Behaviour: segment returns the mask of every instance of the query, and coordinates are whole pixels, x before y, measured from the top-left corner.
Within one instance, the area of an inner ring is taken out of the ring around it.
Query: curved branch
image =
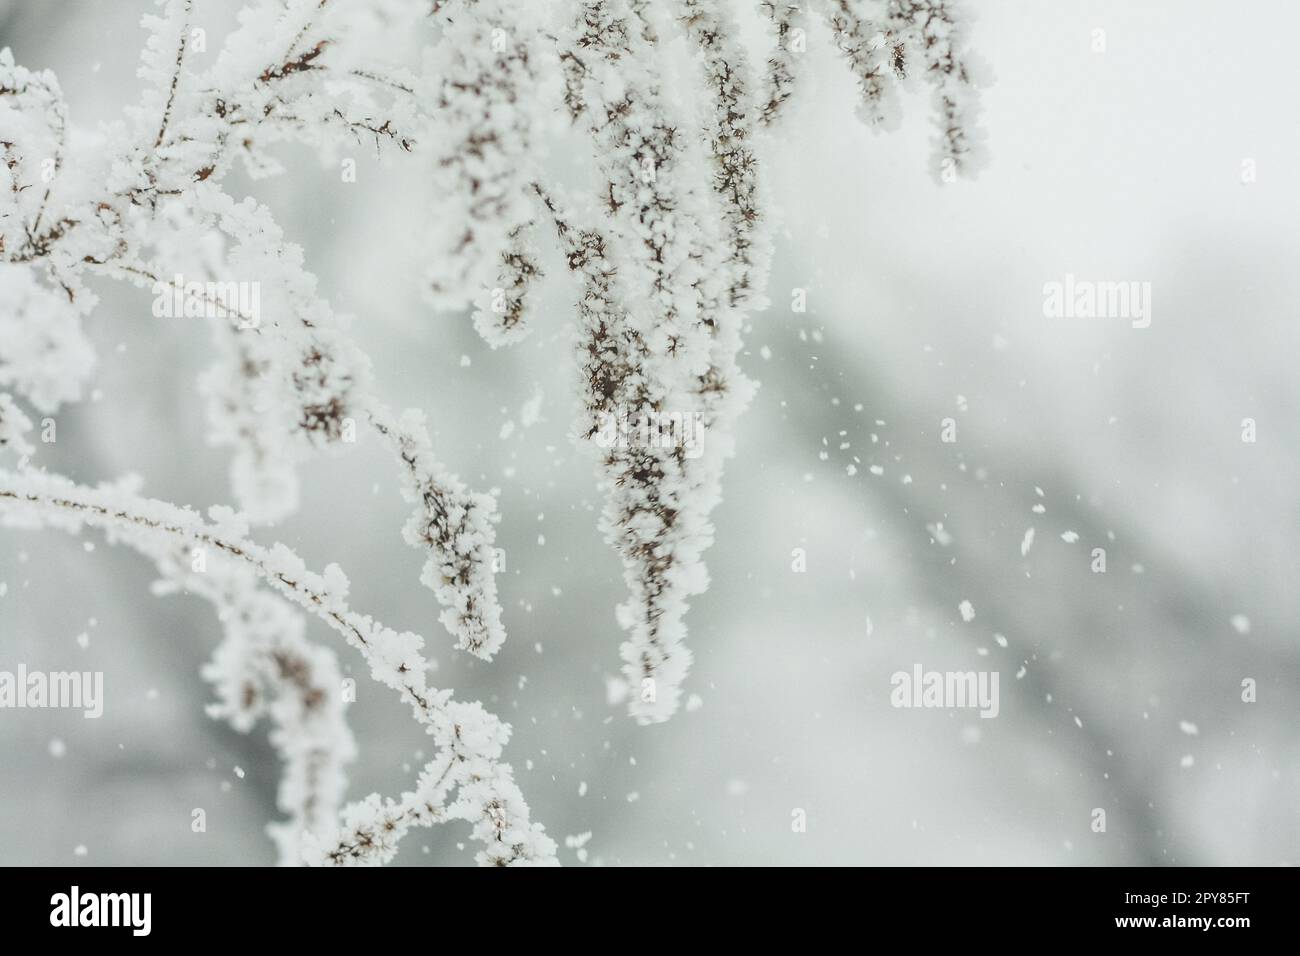
[[[555,845],[539,824],[529,823],[528,809],[513,782],[511,767],[499,760],[511,729],[475,702],[458,702],[424,682],[430,664],[421,653],[423,639],[414,633],[399,633],[347,606],[348,579],[337,565],[329,565],[321,575],[310,571],[296,554],[280,543],[268,548],[247,539],[247,523],[228,508],[212,508],[207,521],[194,510],[136,495],[133,481],[92,489],[48,473],[0,471],[0,513],[10,525],[46,526],[77,533],[86,525],[107,531],[111,540],[210,548],[219,556],[245,566],[284,597],[322,619],[357,648],[370,666],[372,677],[398,692],[437,743],[438,751],[414,794],[405,795],[399,804],[382,805],[377,794],[344,812],[347,828],[372,832],[376,826],[393,835],[390,842],[374,841],[353,853],[322,850],[338,842],[334,835],[325,835],[313,844],[315,861],[337,863],[381,863],[395,855],[397,838],[412,824],[427,825],[450,818],[475,821],[474,836],[487,844],[478,861],[496,865],[554,863]],[[445,813],[435,810],[434,797],[444,802],[452,786],[461,788],[456,803]],[[435,764],[450,766],[433,791],[425,785]],[[404,816],[405,828],[395,827],[390,819],[394,807],[411,808]]]

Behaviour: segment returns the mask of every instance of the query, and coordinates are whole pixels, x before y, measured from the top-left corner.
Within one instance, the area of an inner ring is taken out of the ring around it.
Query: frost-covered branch
[[[979,108],[977,89],[987,82],[987,69],[967,48],[966,28],[971,4],[963,4],[958,0],[894,0],[898,6],[891,5],[891,14],[904,38],[904,46],[919,63],[925,79],[932,89],[936,127],[935,162],[941,176],[947,169],[957,174],[974,174],[984,162],[984,133],[975,123]],[[905,62],[901,67],[905,72],[908,68]]]
[[[964,24],[969,17],[959,0],[825,0],[824,12],[836,43],[857,80],[861,97],[858,114],[869,127],[884,130],[896,129],[901,114],[897,90],[899,84],[913,74],[920,74],[932,90],[936,129],[933,159],[935,176],[947,181],[977,172],[984,159],[982,133],[975,124],[978,111],[977,88],[984,84],[983,68],[966,49]]]
[[[597,0],[583,4],[567,42],[584,64],[583,101],[594,157],[604,181],[599,194],[604,223],[600,231],[559,228],[571,268],[582,276],[579,353],[585,408],[578,434],[601,445],[601,476],[608,495],[601,526],[622,557],[630,596],[618,609],[618,621],[629,634],[621,649],[631,694],[630,711],[642,722],[664,720],[676,710],[691,656],[684,644],[686,600],[707,588],[708,576],[700,557],[713,538],[708,515],[719,498],[720,465],[732,448],[726,425],[748,399],[750,385],[733,363],[739,340],[739,314],[731,303],[746,300],[757,281],[752,243],[754,170],[747,143],[748,101],[738,72],[744,60],[722,35],[725,22],[712,4],[683,4],[682,21],[700,46],[717,116],[706,144],[689,137],[690,121],[664,97],[656,74],[654,40],[664,32],[647,7]],[[658,421],[662,415],[701,430],[703,445],[660,432],[656,441],[600,443],[611,420]]]
[[[548,76],[547,50],[541,41],[542,4],[520,4],[499,0],[465,0],[440,6],[438,16],[443,22],[443,36],[426,58],[430,82],[429,138],[434,144],[433,172],[438,202],[428,289],[430,300],[439,308],[461,308],[497,286],[501,258],[529,221],[530,207],[524,190],[540,164]]]
[[[769,52],[764,80],[759,121],[766,126],[774,124],[784,111],[787,101],[793,96],[798,75],[799,56],[805,51],[807,29],[806,4],[811,0],[763,0],[759,5],[771,23],[774,47]]]
[[[34,157],[57,150],[63,138],[61,97],[52,75],[29,73],[0,54],[0,109],[22,121],[13,166],[15,209],[0,203],[4,224],[0,242],[12,264],[0,267],[0,288],[11,287],[15,314],[0,316],[0,332],[12,321],[12,334],[0,341],[0,384],[19,387],[43,410],[75,397],[94,362],[77,320],[95,304],[82,279],[97,273],[152,289],[156,310],[174,298],[185,315],[213,314],[215,362],[203,378],[212,443],[232,448],[231,483],[241,510],[257,523],[273,523],[297,509],[299,494],[295,466],[314,451],[352,442],[376,401],[368,360],[347,337],[345,323],[319,294],[300,247],[286,241],[267,209],[250,198],[238,203],[219,185],[237,154],[261,174],[272,168],[264,148],[309,116],[329,124],[360,109],[373,110],[375,90],[384,90],[386,117],[365,111],[361,123],[389,133],[415,123],[414,89],[405,73],[358,66],[344,39],[360,5],[266,2],[247,7],[210,68],[198,73],[187,68],[189,2],[167,0],[161,16],[145,18],[150,34],[140,73],[148,84],[140,104],[128,113],[131,122],[109,128],[94,154],[82,151],[53,182],[56,215],[44,231],[31,227],[41,216],[29,208]],[[474,648],[500,645],[500,621],[474,625],[476,614],[490,619],[496,603],[494,581],[489,574],[460,575],[452,594],[441,584],[430,585],[461,605],[451,632]],[[189,290],[223,284],[256,289],[256,313]],[[66,304],[18,264],[40,265],[66,296]],[[316,122],[296,137],[323,143]],[[430,543],[436,548],[457,543],[444,536]],[[10,220],[23,226],[11,240]]]
[[[156,560],[163,577],[154,588],[157,593],[184,592],[201,596],[213,604],[225,635],[202,674],[214,687],[219,701],[208,708],[209,715],[227,720],[237,731],[246,732],[264,715],[275,724],[269,738],[285,765],[276,801],[290,819],[267,826],[279,849],[281,865],[298,865],[303,862],[304,838],[335,824],[347,783],[343,767],[355,757],[356,745],[345,718],[347,697],[335,653],[306,641],[304,616],[281,598],[258,588],[255,573],[248,567],[215,558],[209,565],[204,552],[161,547],[137,535],[136,546]]]
[[[875,13],[886,14],[887,0],[829,0],[825,12],[836,46],[844,57],[857,82],[861,99],[858,108],[859,116],[868,127],[884,130],[897,129],[901,114],[896,84],[903,79],[906,50],[903,37],[889,27],[902,25],[901,20],[889,17],[887,23],[878,22],[871,17]]]
[[[500,257],[497,285],[478,296],[478,306],[473,315],[475,328],[487,343],[494,348],[514,344],[524,339],[532,329],[528,319],[528,296],[543,274],[538,261],[538,252],[533,240],[534,224],[529,222],[519,225],[510,231]]]
[[[628,637],[621,648],[634,716],[643,721],[664,720],[675,711],[691,655],[684,645],[686,602],[708,586],[702,555],[712,541],[711,513],[720,498],[722,465],[732,452],[734,423],[748,403],[754,387],[737,365],[743,327],[751,314],[765,307],[770,242],[755,128],[773,123],[791,94],[807,35],[804,11],[796,2],[760,4],[775,29],[775,45],[761,80],[747,61],[729,5],[715,0],[677,0],[671,7],[629,0],[579,0],[572,22],[544,35],[554,42],[562,81],[559,109],[586,132],[598,176],[590,203],[597,221],[576,225],[557,197],[561,191],[541,177],[533,185],[582,290],[577,305],[579,381],[584,409],[576,429],[579,440],[600,446],[600,479],[607,495],[600,525],[622,558],[629,595],[616,614]],[[938,151],[944,176],[969,170],[976,140],[968,128],[974,78],[962,51],[962,36],[947,0],[831,0],[822,6],[838,45],[862,87],[864,118],[888,126],[907,62],[920,62],[938,98],[942,136]],[[686,103],[666,92],[661,73],[678,34],[685,34],[698,62],[702,96]],[[515,327],[513,306],[494,322],[480,310],[475,323],[494,347]],[[607,442],[611,422],[629,423],[655,440]],[[689,422],[702,441],[683,441],[683,436],[646,423]]]
[[[469,491],[435,459],[422,412],[408,409],[399,419],[379,405],[370,410],[370,421],[401,461],[403,468],[403,496],[417,507],[402,532],[409,545],[428,553],[421,579],[444,607],[440,620],[458,640],[458,647],[489,661],[505,640],[494,576],[497,564],[494,543],[498,515],[494,497]]]
[[[223,230],[232,242],[225,279],[260,288],[265,325],[256,320],[263,342],[243,348],[238,368],[254,367],[269,386],[260,390],[232,387],[226,392],[246,400],[243,426],[231,430],[214,421],[216,441],[243,440],[234,470],[247,478],[256,455],[243,454],[250,426],[246,408],[257,400],[270,408],[259,416],[262,448],[284,448],[277,481],[251,480],[236,490],[247,511],[271,521],[292,510],[292,495],[259,496],[242,493],[284,486],[283,472],[308,449],[338,442],[369,374],[364,359],[342,339],[340,323],[315,293],[316,279],[302,267],[301,250],[284,242],[266,210],[249,200],[238,204],[217,186],[238,153],[261,173],[270,169],[263,147],[289,134],[316,143],[335,120],[392,131],[394,119],[348,119],[348,110],[366,104],[374,82],[354,75],[350,86],[332,78],[329,96],[316,87],[314,73],[326,70],[336,45],[333,30],[347,27],[317,0],[248,6],[211,68],[200,73],[187,69],[188,2],[168,1],[161,16],[144,18],[151,33],[140,71],[148,85],[140,104],[128,112],[129,123],[108,127],[93,147],[59,162],[46,202],[56,211],[43,229],[41,213],[6,207],[2,246],[10,262],[41,264],[71,302],[94,306],[82,278],[91,271],[143,284],[143,277],[180,274],[168,259],[187,246],[175,239],[213,230]],[[6,53],[0,59],[0,84],[31,100],[37,90],[57,89],[50,80],[39,84]],[[17,171],[50,152],[55,131],[33,128],[17,147]],[[398,96],[388,106],[413,116],[409,98]],[[9,219],[25,223],[22,242],[10,237]],[[283,58],[259,59],[268,45],[290,51]],[[234,374],[233,380],[247,384],[249,375]],[[37,112],[25,108],[28,125]]]
[[[446,819],[466,819],[472,823],[474,835],[485,843],[479,862],[498,865],[554,862],[554,844],[539,825],[531,823],[508,766],[499,762],[510,729],[475,702],[463,703],[425,683],[430,663],[422,656],[423,638],[411,632],[398,633],[347,605],[348,580],[338,565],[330,564],[321,575],[310,571],[292,551],[280,544],[266,548],[249,540],[247,522],[227,508],[212,509],[207,520],[192,510],[136,495],[132,483],[91,489],[49,474],[0,472],[0,512],[9,526],[52,527],[78,534],[86,526],[105,530],[111,539],[155,550],[161,548],[199,549],[247,569],[284,598],[323,620],[358,650],[369,665],[372,677],[397,692],[434,740],[439,752],[429,766],[446,764],[446,774],[437,792],[421,789],[419,803],[406,825],[426,825]],[[348,850],[338,849],[333,831],[315,835],[308,856],[313,862],[387,862],[396,851],[396,838]],[[374,825],[383,833],[394,833],[382,823],[392,806],[375,797],[347,811],[345,827],[354,830]],[[441,810],[455,787],[455,801]],[[438,812],[428,808],[436,795]]]
[[[721,201],[720,211],[730,251],[726,265],[731,275],[728,291],[729,306],[759,310],[767,306],[765,291],[770,250],[766,237],[755,237],[764,216],[758,160],[754,150],[753,131],[756,115],[751,89],[751,71],[740,42],[738,26],[719,0],[681,0],[681,20],[700,51],[706,87],[713,93],[713,121],[709,145],[715,191]]]

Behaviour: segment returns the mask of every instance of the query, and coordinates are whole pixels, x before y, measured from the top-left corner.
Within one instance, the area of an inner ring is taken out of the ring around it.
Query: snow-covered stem
[[[773,35],[773,46],[767,58],[759,120],[763,126],[773,125],[783,113],[787,103],[793,95],[796,87],[800,58],[805,50],[807,29],[806,0],[764,0],[759,4],[770,22]]]
[[[616,614],[627,635],[621,648],[632,713],[641,723],[665,720],[675,712],[692,656],[684,644],[687,598],[705,590],[709,579],[701,555],[713,540],[709,514],[719,499],[721,464],[731,450],[730,422],[748,399],[751,386],[735,366],[741,313],[732,303],[750,300],[758,270],[750,237],[754,171],[748,148],[749,103],[739,74],[743,59],[722,32],[726,22],[712,3],[683,3],[682,22],[701,48],[716,118],[704,143],[682,133],[691,127],[690,116],[663,94],[657,74],[658,39],[672,21],[656,22],[651,6],[612,0],[583,2],[576,23],[561,45],[582,62],[582,108],[602,182],[598,193],[603,222],[599,230],[572,228],[554,200],[548,200],[571,269],[581,275],[578,351],[585,408],[577,434],[600,447],[600,476],[607,497],[600,525],[622,558],[629,595]],[[665,418],[690,425],[691,435],[647,442],[603,441],[611,421],[658,422]]]
[[[904,38],[904,46],[913,61],[919,61],[925,80],[932,89],[936,130],[933,161],[939,175],[974,175],[985,162],[984,131],[976,125],[979,109],[978,88],[987,83],[987,68],[967,47],[967,26],[970,21],[969,6],[958,0],[890,0],[890,23]],[[905,61],[899,68],[905,73],[910,67]]]
[[[435,145],[433,169],[438,203],[427,294],[433,304],[442,309],[459,309],[497,287],[499,260],[528,221],[529,204],[524,191],[539,165],[547,79],[551,72],[541,30],[543,5],[510,3],[506,0],[466,0],[438,6],[437,16],[444,22],[442,39],[428,57],[429,140]]]
[[[350,68],[340,40],[351,16],[316,0],[248,6],[210,68],[197,74],[187,67],[188,1],[167,0],[162,15],[144,18],[151,32],[140,73],[149,82],[140,105],[128,112],[129,123],[109,127],[93,152],[81,151],[66,175],[56,176],[38,210],[0,210],[0,217],[25,223],[22,241],[11,239],[6,225],[0,245],[10,262],[39,263],[73,303],[92,298],[82,284],[85,273],[97,272],[139,283],[146,274],[171,279],[179,270],[157,260],[186,245],[172,241],[180,229],[189,235],[221,228],[235,243],[223,277],[263,286],[266,342],[255,348],[263,354],[236,366],[274,373],[262,389],[228,388],[226,398],[274,398],[272,412],[259,417],[246,412],[242,426],[224,430],[221,420],[214,422],[215,438],[236,446],[235,473],[249,478],[237,490],[243,506],[268,522],[292,511],[294,495],[258,497],[250,493],[284,485],[283,472],[308,449],[337,442],[368,376],[364,358],[340,341],[339,325],[315,294],[315,278],[302,268],[301,250],[283,242],[267,211],[250,201],[237,205],[217,185],[238,155],[259,175],[276,169],[264,148],[289,136],[321,145],[362,130],[409,150],[412,141],[395,130],[414,115],[409,96],[392,96],[387,117],[380,121],[371,113],[374,73]],[[61,128],[31,132],[16,148],[24,187],[35,178],[28,164],[52,150],[61,169],[62,149],[51,149],[50,137],[61,140]],[[248,474],[263,455],[245,452],[252,421],[263,422],[256,442],[267,449],[287,445],[278,481]],[[36,89],[57,89],[50,80],[40,85],[5,52],[0,58],[0,86],[32,100]],[[226,373],[235,383],[248,377]],[[43,219],[46,204],[55,214]]]
[[[356,757],[356,743],[346,721],[346,694],[335,652],[312,644],[305,637],[305,617],[284,599],[257,587],[257,576],[249,567],[216,557],[209,564],[205,554],[128,533],[118,535],[155,560],[162,575],[154,592],[195,594],[211,602],[225,634],[202,674],[214,687],[219,701],[207,708],[211,716],[227,720],[236,731],[248,732],[260,717],[269,716],[274,725],[269,738],[285,765],[276,800],[289,819],[267,825],[278,847],[280,865],[293,866],[302,864],[305,837],[334,825],[347,787],[344,766]]]
[[[402,72],[357,67],[345,41],[350,17],[360,16],[360,5],[333,5],[305,0],[249,6],[209,69],[197,74],[187,67],[188,2],[168,0],[160,17],[145,17],[151,33],[140,74],[150,83],[129,125],[113,128],[103,150],[111,164],[101,176],[93,172],[98,156],[84,155],[53,196],[61,214],[41,233],[39,211],[29,210],[34,156],[60,151],[63,112],[55,78],[16,67],[7,51],[0,58],[0,111],[11,97],[22,105],[25,135],[11,170],[18,209],[0,204],[0,245],[12,263],[43,265],[67,298],[65,304],[17,264],[0,267],[0,290],[12,292],[15,316],[0,316],[0,351],[0,384],[23,386],[33,404],[46,409],[75,397],[93,362],[76,318],[95,304],[81,280],[94,272],[153,289],[158,301],[170,298],[172,276],[185,276],[189,286],[175,291],[185,310],[214,311],[215,361],[200,383],[208,405],[211,443],[232,447],[231,483],[240,508],[256,523],[274,523],[294,511],[300,502],[295,465],[315,450],[349,443],[377,400],[371,392],[370,360],[347,337],[344,321],[319,294],[300,247],[286,241],[267,208],[251,199],[236,203],[219,184],[238,154],[259,174],[273,170],[264,146],[287,136],[323,144],[337,121],[353,116],[407,150],[414,140],[395,131],[415,123],[414,86]],[[430,582],[449,611],[443,618],[465,646],[487,656],[503,639],[491,573],[466,573],[465,556],[436,548],[476,546],[445,533],[432,541],[431,562],[459,569],[451,583]],[[235,278],[259,291],[259,313],[252,315],[188,289]],[[495,502],[457,492],[474,503],[471,513],[495,513]],[[381,121],[371,112],[373,92],[380,90],[389,113]],[[58,118],[57,129],[42,125],[45,116]],[[9,240],[11,219],[22,226]],[[460,487],[448,473],[440,484]]]
[[[457,647],[489,661],[505,640],[496,586],[495,523],[500,519],[493,496],[471,492],[438,462],[434,455],[422,411],[408,410],[398,418],[382,405],[374,405],[368,412],[369,421],[400,460],[403,470],[402,494],[407,501],[417,506],[402,533],[408,544],[428,554],[420,579],[444,608],[440,620],[457,641]]]
[[[726,263],[731,276],[727,293],[730,307],[760,310],[768,304],[764,293],[771,250],[764,231],[764,206],[759,177],[759,162],[754,150],[753,129],[757,115],[750,88],[751,72],[739,38],[739,28],[727,10],[724,0],[680,0],[681,20],[700,51],[706,85],[713,94],[713,125],[710,131],[710,158],[713,164],[713,185],[721,201],[721,214],[731,252]]]
[[[422,656],[423,640],[417,633],[397,632],[347,606],[348,579],[335,563],[319,574],[310,571],[292,551],[280,544],[267,548],[249,540],[247,522],[229,509],[212,509],[207,520],[192,510],[136,495],[133,483],[91,489],[50,474],[0,471],[0,511],[8,525],[52,527],[75,533],[88,526],[108,531],[111,540],[146,541],[153,547],[197,548],[248,569],[281,596],[319,618],[342,635],[363,655],[374,679],[396,691],[435,741],[438,751],[432,763],[451,760],[448,780],[457,790],[455,803],[436,819],[419,815],[415,822],[430,823],[445,819],[470,819],[475,836],[486,843],[479,862],[494,864],[553,862],[555,847],[539,824],[532,824],[508,766],[499,762],[510,729],[475,702],[456,702],[448,691],[434,689],[425,682],[430,663]],[[396,841],[380,850],[340,856],[319,852],[336,838],[333,832],[313,835],[308,854],[309,862],[386,862],[396,851]],[[356,828],[368,815],[354,806],[347,811],[345,826]],[[378,797],[372,797],[362,806],[383,809]],[[504,822],[483,829],[484,819]]]
[[[906,53],[903,37],[889,28],[895,23],[886,21],[888,0],[826,0],[825,13],[836,46],[844,57],[857,83],[861,99],[858,108],[858,115],[866,125],[874,129],[889,131],[897,128],[901,115],[897,85],[905,76],[903,66]]]
[[[977,127],[978,87],[985,85],[984,67],[966,48],[965,24],[970,18],[960,0],[825,0],[823,10],[837,46],[846,59],[858,83],[861,98],[859,115],[868,126],[882,131],[897,128],[901,114],[897,87],[911,75],[920,74],[931,89],[936,127],[931,169],[939,180],[949,182],[960,176],[973,176],[984,163],[983,132]]]
[[[486,290],[477,298],[478,304],[473,316],[475,328],[487,343],[494,348],[515,344],[527,337],[532,328],[528,320],[528,295],[543,274],[537,259],[538,254],[533,239],[534,223],[528,222],[511,229],[500,257],[497,285],[490,290]]]

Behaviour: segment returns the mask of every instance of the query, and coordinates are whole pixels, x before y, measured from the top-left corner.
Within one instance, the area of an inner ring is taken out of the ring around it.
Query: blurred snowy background
[[[419,298],[421,174],[416,164],[377,163],[360,148],[357,184],[292,146],[288,176],[229,185],[266,200],[376,364],[378,386],[391,403],[427,409],[440,456],[474,487],[500,487],[507,643],[494,665],[439,651],[439,683],[483,702],[515,726],[508,755],[536,819],[557,839],[590,832],[585,860],[607,864],[1280,864],[1300,862],[1300,402],[1297,243],[1299,127],[1289,116],[1299,83],[1291,49],[1300,11],[1279,2],[1231,7],[1233,24],[1266,24],[1230,41],[1222,3],[986,0],[971,32],[997,80],[983,98],[991,164],[976,182],[938,186],[926,171],[931,123],[924,93],[908,101],[902,132],[876,137],[852,119],[853,84],[819,23],[810,37],[811,76],[780,139],[763,146],[780,222],[769,310],[754,319],[741,363],[763,386],[742,422],[708,561],[714,583],[689,614],[693,703],[666,725],[639,727],[606,694],[618,667],[619,562],[597,532],[593,465],[567,439],[575,408],[569,333],[574,287],[552,259],[537,333],[520,347],[492,352],[463,317],[432,314]],[[0,864],[269,864],[278,765],[261,729],[244,737],[203,715],[210,691],[197,674],[220,634],[209,606],[195,598],[150,596],[153,566],[135,554],[50,533],[3,531],[0,542],[0,668],[104,670],[107,705],[99,721],[65,711],[0,711]],[[140,471],[148,494],[202,506],[227,500],[225,456],[207,447],[195,376],[207,365],[207,331],[151,316],[148,293],[105,283],[90,328],[102,355],[93,400],[62,411],[48,466],[85,482]],[[408,514],[387,457],[365,436],[350,453],[310,463],[301,513],[274,532],[317,568],[337,559],[352,577],[355,605],[441,641],[434,604],[398,531]],[[23,65],[57,72],[78,124],[113,118],[136,97],[142,2],[0,2],[0,40]],[[312,626],[358,677],[359,699],[349,713],[361,747],[348,796],[407,788],[426,742],[394,697],[370,681],[338,636]],[[1000,671],[1001,715],[891,708],[889,676],[919,662],[929,669]],[[1152,282],[1153,322],[1043,318],[1043,285],[1065,275]],[[463,830],[414,832],[398,862],[470,863]],[[808,289],[808,313],[790,312],[791,289]],[[1107,548],[1107,574],[1090,572],[1092,548]],[[208,832],[190,832],[193,807],[207,810]],[[1258,422],[1258,442],[1241,442],[1241,419]],[[956,419],[958,442],[939,441],[945,417]],[[1095,807],[1107,809],[1107,833],[1089,829]],[[1242,679],[1257,680],[1258,702],[1241,701]],[[792,572],[792,549],[806,549],[807,573]],[[794,809],[807,811],[807,832],[791,832]]]

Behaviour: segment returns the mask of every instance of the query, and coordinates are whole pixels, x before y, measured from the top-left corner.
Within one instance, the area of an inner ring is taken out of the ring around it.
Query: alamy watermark
[[[1130,320],[1133,328],[1147,328],[1151,325],[1152,311],[1151,281],[1098,281],[1077,279],[1072,273],[1066,273],[1064,281],[1052,280],[1043,285],[1043,315],[1048,318],[1120,318]]]
[[[50,925],[54,927],[131,927],[133,936],[148,936],[151,931],[151,893],[105,893],[81,892],[79,886],[72,885],[69,893],[56,893],[51,898]]]
[[[84,718],[93,719],[100,717],[103,711],[103,672],[56,672],[28,671],[25,665],[20,664],[16,672],[0,670],[0,709],[43,709],[82,709]]]
[[[593,439],[600,448],[683,448],[687,459],[693,459],[702,456],[705,427],[703,414],[699,412],[664,412],[648,411],[632,416],[621,405],[616,411],[600,413],[599,426]]]
[[[254,329],[260,325],[260,281],[187,281],[178,273],[170,283],[156,280],[151,290],[155,297],[151,313],[158,318],[219,318],[234,321],[239,329]]]
[[[896,708],[913,708],[954,709],[977,708],[981,718],[995,718],[999,712],[999,673],[982,671],[924,671],[922,665],[917,662],[911,672],[897,671],[891,677],[890,704]]]

